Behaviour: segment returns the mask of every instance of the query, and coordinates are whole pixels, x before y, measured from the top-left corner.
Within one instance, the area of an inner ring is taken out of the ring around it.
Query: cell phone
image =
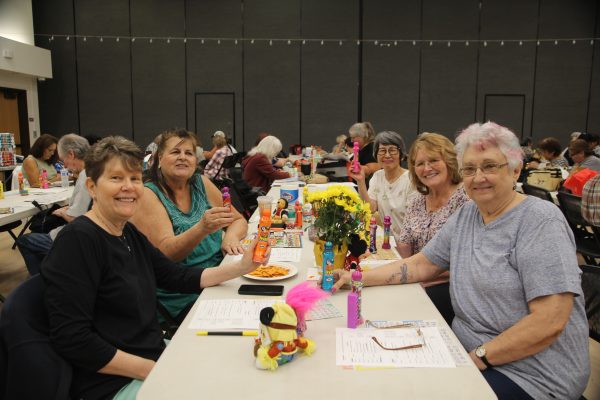
[[[252,295],[275,296],[280,296],[283,294],[284,286],[282,285],[260,285],[244,284],[239,287],[238,294],[245,295]]]

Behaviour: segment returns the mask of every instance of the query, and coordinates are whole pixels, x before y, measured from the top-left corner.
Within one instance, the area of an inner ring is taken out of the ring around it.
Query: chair
[[[550,201],[550,202],[554,203],[553,199],[549,191],[546,190],[542,188],[530,185],[526,183],[523,183],[522,188],[523,192],[528,195],[534,196],[544,200]]]
[[[583,218],[581,212],[581,198],[575,195],[559,191],[557,194],[558,201],[565,217],[573,232],[575,238],[577,250],[582,256],[587,264],[599,265],[596,259],[600,259],[600,231],[595,227],[590,226]]]
[[[247,153],[245,152],[238,152],[224,158],[224,160],[217,172],[216,172],[215,176],[219,176],[219,174],[224,168],[227,172],[226,176],[229,176],[229,170],[237,165]],[[219,185],[216,186],[220,187]]]
[[[590,337],[596,341],[600,341],[600,267],[592,265],[580,265],[582,272],[582,289],[584,294],[586,314],[589,323]]]
[[[58,400],[69,399],[69,393],[72,377],[72,366],[56,353],[49,339],[49,324],[44,305],[44,295],[45,285],[40,275],[35,275],[15,289],[8,297],[3,307],[0,319],[0,397],[6,400],[19,399],[53,399]]]

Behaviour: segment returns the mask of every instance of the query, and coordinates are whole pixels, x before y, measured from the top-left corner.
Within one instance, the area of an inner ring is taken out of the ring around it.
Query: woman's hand
[[[265,255],[265,261],[261,263],[254,262],[253,257],[255,248],[258,242],[258,238],[255,238],[251,243],[249,247],[244,251],[242,259],[240,264],[241,266],[241,271],[240,275],[244,275],[249,273],[253,271],[261,265],[266,265],[270,256],[270,252],[271,248],[269,247]]]
[[[69,207],[68,206],[64,206],[52,212],[52,215],[59,217],[64,218],[65,215]]]
[[[350,284],[351,282],[352,271],[348,271],[339,269],[333,271],[334,279],[334,283],[332,291],[332,293],[334,293],[338,290]]]
[[[221,248],[226,254],[231,255],[236,255],[243,254],[244,250],[242,246],[240,241],[233,238],[224,238],[222,242]]]
[[[365,168],[364,166],[360,166],[360,169],[358,173],[354,173],[352,170],[352,166],[348,171],[348,176],[357,181],[364,181],[366,176],[365,172]]]
[[[213,208],[206,210],[199,223],[204,231],[208,234],[213,233],[230,225],[234,220],[233,214],[229,208],[225,207],[213,207]]]

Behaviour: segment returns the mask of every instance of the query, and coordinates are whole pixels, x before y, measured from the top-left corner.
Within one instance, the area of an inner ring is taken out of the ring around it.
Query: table
[[[4,193],[5,198],[0,201],[0,208],[5,207],[10,207],[14,209],[14,213],[10,214],[0,214],[0,226],[30,217],[38,213],[40,210],[31,203],[35,200],[42,205],[61,204],[67,203],[73,194],[74,186],[66,188],[58,187],[46,189],[42,189],[30,188],[28,196],[20,196],[18,191],[8,191]]]
[[[395,398],[418,399],[496,399],[495,395],[474,364],[448,369],[419,368],[385,369],[362,371],[345,369],[335,365],[335,327],[345,327],[346,318],[340,318],[309,321],[306,336],[316,342],[318,350],[311,356],[298,355],[294,361],[272,372],[255,369],[253,351],[254,337],[222,336],[197,337],[193,331],[187,328],[197,306],[197,301],[140,389],[137,398],[141,400],[166,399],[265,399],[280,398],[304,400],[312,398],[335,399]],[[375,320],[436,319],[439,325],[450,329],[418,283],[400,286],[371,287],[363,289],[363,307],[365,318]],[[241,277],[214,287],[205,289],[198,300],[238,298],[237,290],[241,283],[257,283]],[[305,280],[306,268],[314,264],[313,244],[305,238],[298,275],[287,280],[275,282],[289,288]],[[345,315],[346,297],[343,292],[330,297],[330,301]],[[268,193],[275,199],[280,189],[274,188]],[[250,230],[255,232],[256,226],[252,223]]]

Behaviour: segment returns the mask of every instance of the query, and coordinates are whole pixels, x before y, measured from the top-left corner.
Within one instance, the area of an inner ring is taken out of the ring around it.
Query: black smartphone
[[[275,296],[280,296],[283,294],[284,286],[282,285],[260,285],[244,284],[239,287],[238,294],[245,295],[252,295]]]

